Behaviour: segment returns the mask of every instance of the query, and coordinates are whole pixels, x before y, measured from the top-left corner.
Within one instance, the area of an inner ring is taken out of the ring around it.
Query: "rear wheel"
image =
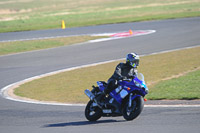
[[[142,111],[144,106],[144,100],[142,96],[138,97],[132,101],[132,104],[130,108],[129,106],[129,102],[127,101],[122,111],[123,115],[123,117],[127,120],[132,120],[136,118]]]
[[[101,119],[102,114],[102,110],[97,106],[93,106],[93,101],[89,101],[85,109],[85,117],[90,121],[95,121],[99,119],[100,117]]]

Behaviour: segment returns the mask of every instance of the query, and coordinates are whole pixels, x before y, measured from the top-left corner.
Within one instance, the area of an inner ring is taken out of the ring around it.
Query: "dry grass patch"
[[[140,0],[142,1],[134,0],[94,0],[61,0],[57,1],[53,0],[44,0],[36,1],[32,0],[24,2],[19,0],[12,2],[5,2],[0,0],[0,32],[20,31],[27,30],[49,29],[56,28],[60,28],[60,21],[64,19],[67,23],[67,27],[74,27],[94,25],[113,23],[130,22],[151,20],[160,19],[164,19],[186,17],[190,17],[199,16],[199,6],[200,0],[164,0],[166,1],[160,0]]]
[[[46,101],[55,101],[69,103],[87,103],[88,99],[83,92],[86,89],[91,89],[92,84],[96,85],[96,81],[100,81],[102,80],[106,81],[112,74],[116,66],[120,62],[124,61],[120,61],[104,64],[86,68],[79,69],[58,74],[33,81],[25,84],[16,89],[14,93],[17,95],[24,97],[28,97],[34,99]],[[200,67],[200,59],[199,61],[200,53],[200,46],[195,48],[187,49],[183,50],[160,54],[141,57],[139,71],[143,73],[146,79],[147,84],[149,84],[160,81],[165,78],[180,74],[186,72],[184,71],[193,70]],[[154,86],[150,86],[150,92],[151,88]]]

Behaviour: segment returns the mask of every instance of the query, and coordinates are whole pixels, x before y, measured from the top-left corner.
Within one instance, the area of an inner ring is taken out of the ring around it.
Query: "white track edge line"
[[[37,40],[48,39],[59,38],[68,37],[79,36],[83,36],[87,35],[92,36],[108,36],[113,34],[117,34],[114,32],[112,33],[104,33],[94,34],[96,33],[92,34],[86,34],[72,35],[55,36],[43,37],[38,37],[26,39],[20,39],[10,40],[6,40],[0,41],[1,42],[11,42],[22,41]],[[138,31],[151,31],[151,33],[145,33],[142,35],[145,35],[150,34],[155,32],[155,30],[135,30]],[[121,31],[119,32],[116,33],[124,32],[128,32],[126,31]],[[138,35],[133,35],[136,36]]]
[[[91,43],[98,42],[107,41],[119,39],[127,38],[139,36],[151,34],[156,32],[156,30],[137,30],[140,31],[147,31],[147,33],[143,33],[135,35],[126,36],[122,37],[116,37],[104,38],[92,40],[88,41]],[[104,34],[97,34],[92,36],[101,36],[106,35],[104,36],[109,36],[115,33],[106,33]]]

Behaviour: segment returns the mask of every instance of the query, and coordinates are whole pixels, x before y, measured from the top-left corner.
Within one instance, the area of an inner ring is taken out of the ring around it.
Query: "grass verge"
[[[178,18],[185,17],[191,17],[200,16],[199,12],[200,10],[200,0],[164,0],[144,0],[140,1],[136,0],[95,0],[97,1],[89,0],[75,0],[77,1],[69,0],[61,0],[57,1],[53,0],[27,1],[26,2],[17,0],[13,1],[5,2],[5,0],[0,0],[0,32],[7,32],[18,31],[31,30],[48,29],[57,28],[61,28],[61,20],[65,20],[66,24],[66,27],[73,27],[95,25],[113,23],[115,23],[141,21],[160,19]]]
[[[87,96],[84,95],[83,91],[86,89],[91,89],[91,86],[96,84],[96,81],[104,80],[104,81],[108,79],[112,74],[117,64],[123,61],[117,61],[119,62],[114,62],[100,65],[86,68],[79,69],[58,74],[29,82],[22,85],[18,88],[15,89],[14,93],[19,96],[45,101],[52,101],[72,103],[86,103],[88,100]],[[160,89],[160,86],[156,87],[155,85],[164,79],[171,77],[175,75],[183,74],[184,72],[194,70],[200,67],[200,59],[199,61],[200,53],[200,46],[195,48],[187,49],[183,50],[160,54],[141,57],[139,71],[143,73],[146,79],[147,84],[149,85],[150,91],[149,98],[154,99],[160,99],[160,93],[165,94],[165,89]],[[183,93],[185,94],[177,98],[170,89],[168,93],[170,96],[165,97],[167,99],[191,99],[190,93],[195,90],[182,87],[181,86],[182,90],[177,87],[176,86],[177,90],[176,94]],[[199,86],[198,84],[194,84],[193,89],[195,85],[198,91],[196,91],[197,95],[200,95]],[[193,83],[193,79],[187,80],[189,85]],[[196,76],[199,74],[199,70],[198,73],[194,72]],[[189,75],[189,78],[193,77]],[[178,79],[183,80],[184,78]],[[170,83],[172,86],[174,85]],[[186,91],[182,91],[186,89]],[[199,75],[198,80],[199,82]]]
[[[25,52],[29,51],[38,50],[63,46],[85,42],[91,40],[93,40],[101,38],[105,38],[105,36],[73,36],[75,37],[70,37],[58,38],[50,39],[36,40],[24,41],[6,42],[0,42],[0,55],[12,54],[14,53]]]
[[[200,70],[196,70],[198,71],[192,72],[184,76],[178,78],[174,78],[170,80],[160,82],[153,87],[150,89],[152,89],[151,93],[147,96],[147,98],[152,100],[156,99],[176,99],[185,100],[200,99],[200,85],[199,87],[200,79]]]

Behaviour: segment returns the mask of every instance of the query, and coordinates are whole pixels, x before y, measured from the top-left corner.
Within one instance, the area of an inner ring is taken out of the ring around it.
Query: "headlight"
[[[134,81],[135,85],[140,88],[143,88],[144,86],[144,85],[136,81]]]
[[[137,82],[139,81],[134,81],[135,85],[140,88],[144,90],[148,95],[149,91],[149,90],[146,85],[144,81],[144,83]]]

